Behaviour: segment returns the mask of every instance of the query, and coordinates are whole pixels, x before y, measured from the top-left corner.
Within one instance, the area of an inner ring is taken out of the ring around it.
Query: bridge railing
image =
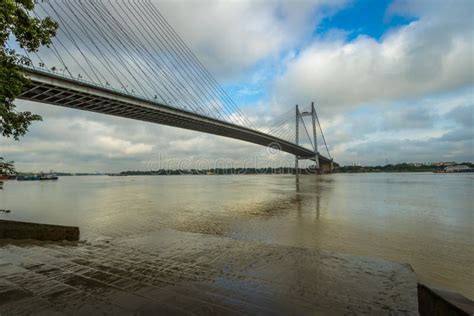
[[[210,119],[217,119],[203,111],[197,113],[184,109],[183,108],[168,102],[159,102],[155,99],[126,89],[126,88],[119,89],[110,85],[99,83],[79,77],[79,73],[77,77],[72,75],[70,75],[64,70],[52,70],[46,67],[40,67],[34,66],[34,64],[28,65],[22,65],[21,67],[26,69],[30,69],[34,71],[70,80],[77,82],[84,83],[88,85],[100,88],[106,90],[134,97],[159,105],[165,105],[174,109],[182,111],[189,112],[203,116]],[[230,122],[230,123],[238,125],[234,122]]]
[[[51,75],[51,74],[55,76],[61,77],[69,80],[73,80],[104,89],[111,91],[128,94],[128,95],[138,97],[154,103],[159,103],[153,99],[128,90],[124,88],[120,89],[114,87],[110,85],[98,83],[90,80],[87,80],[80,76],[80,74],[76,77],[72,75],[66,74],[66,70],[62,71],[52,70],[46,67],[37,67],[32,64],[26,66],[22,65],[21,67],[34,70],[34,71],[41,72]],[[166,105],[175,108],[179,109],[180,108],[169,103],[166,103]]]

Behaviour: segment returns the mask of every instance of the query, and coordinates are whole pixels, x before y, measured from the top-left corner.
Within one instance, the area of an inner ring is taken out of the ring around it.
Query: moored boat
[[[31,181],[40,180],[40,176],[36,175],[20,175],[18,176],[17,177],[17,181]]]
[[[12,180],[16,179],[16,175],[12,174],[0,174],[0,181],[5,180]]]
[[[58,180],[58,176],[57,175],[53,173],[48,173],[50,174],[42,174],[39,176],[39,180]]]

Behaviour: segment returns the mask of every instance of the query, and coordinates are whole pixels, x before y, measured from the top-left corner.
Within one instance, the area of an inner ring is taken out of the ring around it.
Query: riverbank
[[[133,313],[222,314],[303,314],[326,313],[417,314],[416,276],[409,266],[377,259],[345,255],[316,250],[266,244],[164,229],[155,232],[110,240],[105,240],[73,245],[66,243],[37,243],[5,242],[0,246],[0,269],[2,297],[8,299],[0,307],[1,315],[35,312],[43,312],[129,314]]]

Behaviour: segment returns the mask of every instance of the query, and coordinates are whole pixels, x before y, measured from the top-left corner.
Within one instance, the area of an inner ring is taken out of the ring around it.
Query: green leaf
[[[0,133],[5,137],[13,137],[16,141],[27,132],[29,127],[32,122],[41,120],[41,116],[26,112],[20,112],[16,111],[14,101],[17,96],[21,94],[29,83],[29,79],[23,74],[20,65],[27,66],[32,62],[26,57],[18,54],[13,50],[6,47],[6,44],[11,35],[15,37],[20,47],[30,52],[36,52],[40,47],[51,43],[51,39],[55,36],[58,24],[50,18],[39,19],[31,16],[28,12],[34,9],[35,2],[32,0],[0,0],[0,39],[2,42],[2,47],[0,51]]]

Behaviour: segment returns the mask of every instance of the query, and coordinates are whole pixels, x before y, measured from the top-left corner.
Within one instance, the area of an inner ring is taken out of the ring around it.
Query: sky
[[[153,0],[155,5],[252,122],[257,125],[299,105],[304,108],[315,102],[331,155],[340,164],[372,165],[403,162],[474,161],[474,60],[474,2],[469,0],[372,0],[352,1],[348,0],[250,1],[198,0],[163,1]],[[218,136],[94,113],[17,100],[17,108],[42,115],[44,121],[33,123],[28,134],[19,141],[0,138],[0,155],[15,162],[19,171],[111,172],[181,167],[258,166],[291,165],[295,159],[288,154],[272,152],[260,146]]]

